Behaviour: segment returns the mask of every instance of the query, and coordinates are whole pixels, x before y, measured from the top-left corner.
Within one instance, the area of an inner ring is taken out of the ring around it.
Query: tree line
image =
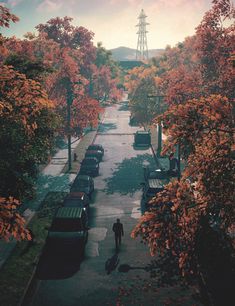
[[[29,197],[33,197],[33,188],[37,174],[38,164],[47,162],[55,145],[55,140],[58,135],[69,135],[80,136],[84,128],[90,126],[97,126],[99,115],[102,111],[102,101],[115,101],[120,98],[121,92],[117,85],[119,81],[119,67],[111,58],[111,53],[104,48],[101,43],[94,47],[93,41],[94,33],[81,26],[72,26],[72,18],[68,17],[61,18],[56,17],[43,24],[36,26],[37,34],[25,33],[23,40],[13,37],[7,38],[0,34],[0,171],[0,237],[7,239],[12,235],[17,239],[29,239],[29,234],[24,228],[24,221],[17,210],[21,201]],[[10,23],[20,20],[4,6],[0,4],[0,27],[9,27]],[[67,127],[67,109],[69,103],[71,110],[71,127]]]
[[[229,0],[213,0],[211,9],[206,14],[196,29],[195,35],[188,37],[182,42],[173,47],[168,46],[160,57],[152,59],[151,64],[136,68],[128,72],[126,76],[125,85],[130,94],[130,105],[132,116],[136,117],[141,124],[148,124],[161,123],[168,138],[163,151],[163,155],[175,150],[176,145],[180,145],[182,156],[187,162],[180,181],[174,181],[167,185],[164,191],[156,195],[151,201],[151,209],[143,215],[132,233],[133,237],[140,236],[148,246],[152,255],[158,255],[159,264],[165,260],[165,267],[174,266],[177,273],[187,279],[192,279],[199,273],[200,243],[206,237],[210,237],[209,233],[213,229],[224,237],[222,244],[215,246],[221,251],[227,243],[234,249],[234,223],[235,219],[234,194],[234,88],[235,81],[234,62],[235,31],[234,24],[235,11],[233,6]],[[164,96],[164,112],[156,106],[156,95]],[[207,243],[208,252],[213,242],[208,238]],[[201,262],[207,262],[205,257]]]

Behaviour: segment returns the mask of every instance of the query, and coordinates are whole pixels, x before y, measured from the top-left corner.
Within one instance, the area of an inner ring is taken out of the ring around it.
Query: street
[[[102,125],[99,128],[95,141],[103,146],[105,150],[104,158],[100,165],[100,175],[95,178],[95,193],[91,204],[89,236],[84,259],[74,272],[69,274],[64,273],[62,265],[57,267],[62,273],[57,272],[56,276],[51,277],[48,266],[45,270],[31,301],[30,306],[49,306],[58,305],[62,306],[117,305],[123,295],[125,301],[124,305],[160,305],[164,305],[164,301],[170,292],[183,299],[184,293],[177,288],[156,290],[152,287],[149,273],[143,270],[132,270],[127,273],[121,273],[116,270],[107,276],[105,269],[105,262],[115,254],[115,243],[112,225],[119,217],[124,227],[124,235],[119,253],[119,264],[128,264],[134,267],[144,267],[152,260],[147,247],[140,243],[139,239],[134,240],[130,236],[131,232],[140,216],[140,208],[141,188],[140,184],[143,180],[143,166],[154,163],[151,150],[133,150],[133,133],[140,128],[129,126],[129,113],[126,103],[117,105],[107,107]],[[183,305],[193,305],[189,302],[185,301]],[[144,290],[143,283],[149,288]]]

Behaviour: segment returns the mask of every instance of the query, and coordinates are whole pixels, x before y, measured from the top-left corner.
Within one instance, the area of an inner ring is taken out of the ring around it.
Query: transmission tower
[[[146,33],[148,33],[147,29],[146,31],[146,26],[150,24],[146,22],[146,17],[144,10],[142,9],[140,14],[138,18],[139,19],[139,23],[135,26],[138,27],[139,27],[139,29],[137,33],[138,34],[138,38],[136,54],[136,59],[139,60],[144,60],[148,59],[148,50],[147,41],[147,37]]]

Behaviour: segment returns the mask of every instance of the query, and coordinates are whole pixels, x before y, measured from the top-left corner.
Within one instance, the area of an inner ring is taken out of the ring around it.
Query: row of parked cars
[[[46,246],[54,251],[65,252],[74,252],[74,254],[84,255],[85,246],[88,239],[88,234],[89,226],[88,228],[89,206],[94,189],[94,181],[92,177],[99,174],[99,162],[103,159],[104,151],[103,146],[96,144],[91,144],[86,151],[85,157],[81,163],[80,171],[79,172],[72,184],[69,193],[64,200],[62,207],[58,208],[55,214],[51,225],[48,231],[48,234],[46,242]]]

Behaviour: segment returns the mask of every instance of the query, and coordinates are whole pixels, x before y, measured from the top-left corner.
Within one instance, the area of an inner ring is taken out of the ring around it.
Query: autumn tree
[[[9,196],[13,196],[21,200],[26,196],[31,194],[35,176],[37,164],[41,163],[46,161],[51,148],[53,145],[54,132],[57,121],[53,111],[53,103],[48,99],[47,95],[39,83],[26,78],[25,75],[19,73],[7,66],[1,66],[0,89],[1,98],[0,103],[0,124],[1,128],[0,137],[0,141],[2,149],[0,155],[1,164],[0,169],[1,184],[0,189],[0,194],[5,197]]]
[[[158,260],[169,259],[167,266],[173,263],[183,277],[189,280],[194,278],[202,270],[216,270],[223,286],[229,288],[229,284],[225,282],[224,275],[227,275],[227,281],[231,274],[232,256],[227,258],[228,262],[223,272],[213,260],[213,252],[223,254],[225,248],[233,254],[234,212],[234,120],[233,110],[234,104],[234,96],[231,83],[235,81],[231,63],[228,59],[234,40],[233,26],[223,27],[221,21],[234,16],[234,11],[229,0],[220,1],[214,1],[211,10],[207,12],[202,22],[197,29],[196,35],[193,39],[195,48],[194,53],[184,62],[186,53],[181,50],[186,47],[186,43],[171,50],[167,50],[166,69],[161,71],[160,77],[170,105],[168,110],[155,121],[162,121],[168,135],[168,142],[163,153],[171,151],[176,144],[180,144],[182,152],[187,164],[180,181],[175,181],[166,186],[164,191],[156,195],[151,201],[151,209],[143,216],[133,232],[134,237],[140,235],[148,245],[152,255],[158,255]],[[218,239],[217,252],[213,245],[215,235]],[[172,61],[169,55],[172,51],[178,62]],[[195,68],[191,73],[189,68],[192,64]]]
[[[17,16],[11,13],[10,13],[9,9],[5,7],[1,4],[0,5],[0,28],[3,27],[9,27],[11,21],[12,22],[16,22],[20,19]],[[0,34],[0,62],[2,58],[5,55],[7,51],[6,52],[5,44],[4,44],[6,39],[5,39],[1,33]]]
[[[68,99],[72,101],[71,107],[73,116],[72,121],[72,130],[68,133],[75,133],[90,124],[94,126],[97,125],[98,119],[98,115],[100,111],[99,103],[94,98],[90,97],[90,82],[89,77],[91,73],[92,65],[95,59],[95,48],[92,43],[93,33],[82,27],[75,27],[71,24],[72,18],[68,17],[61,18],[57,17],[48,21],[46,24],[41,24],[37,26],[40,35],[45,36],[50,42],[51,40],[58,45],[58,55],[53,64],[55,71],[48,76],[45,83],[50,98],[55,101],[59,113],[64,120],[63,126],[66,127],[66,110]],[[84,116],[81,121],[81,110],[86,110],[86,106],[88,111],[83,112]]]
[[[133,94],[133,96],[129,103],[132,115],[139,122],[143,125],[149,124],[152,120],[158,113],[158,109],[157,102],[155,98],[156,97],[150,97],[151,94],[156,96],[156,86],[155,79],[152,77],[144,77],[140,82],[138,86]]]
[[[6,240],[13,236],[17,239],[31,239],[28,231],[24,228],[25,221],[20,215],[17,209],[19,205],[19,201],[14,198],[8,194],[7,197],[3,197],[3,193],[0,193],[0,237]],[[9,10],[1,5],[0,6],[0,27],[8,27],[10,21],[16,22],[19,18],[12,14],[11,14]],[[4,44],[6,39],[0,33],[0,49],[1,57],[6,53],[6,49]],[[0,97],[0,117],[3,117],[4,103]],[[4,179],[0,174],[1,184]],[[2,149],[6,147],[1,146]],[[3,152],[3,150],[0,151]]]
[[[152,66],[149,67],[141,66],[140,67],[136,67],[129,71],[128,72],[125,78],[125,86],[128,90],[130,101],[129,103],[132,116],[136,118],[140,123],[144,125],[149,124],[156,115],[160,113],[158,102],[155,97],[159,88],[158,87],[158,78],[156,75],[156,68]]]
[[[118,87],[120,84],[120,69],[117,64],[112,58],[112,53],[104,48],[101,42],[98,42],[96,49],[96,58],[93,66],[92,67],[92,75],[90,79],[92,88],[91,94],[98,100],[102,102],[107,100],[115,102],[121,99],[122,92]]]

